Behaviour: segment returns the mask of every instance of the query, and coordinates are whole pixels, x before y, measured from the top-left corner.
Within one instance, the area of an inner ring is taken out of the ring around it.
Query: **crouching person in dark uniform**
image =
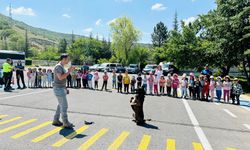
[[[131,106],[134,112],[133,116],[137,125],[141,125],[145,124],[144,115],[143,109],[143,105],[145,97],[145,92],[144,87],[140,87],[142,88],[136,89],[136,96],[131,98],[130,103]]]

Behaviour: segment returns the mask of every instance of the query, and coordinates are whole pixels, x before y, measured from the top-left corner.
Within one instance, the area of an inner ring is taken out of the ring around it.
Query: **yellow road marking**
[[[227,150],[237,150],[234,148],[227,148]]]
[[[176,150],[176,144],[174,139],[168,139],[166,143],[167,144],[166,149],[167,150]]]
[[[194,150],[203,150],[203,146],[199,143],[193,142],[193,146]]]
[[[108,148],[108,150],[117,150],[120,146],[125,140],[128,136],[129,134],[130,133],[125,131],[123,132],[119,135],[119,136]]]
[[[0,115],[0,118],[4,118],[8,116],[9,115]]]
[[[37,120],[38,119],[30,119],[32,120],[28,120],[24,122],[11,126],[4,129],[0,130],[0,133],[4,133],[14,129],[25,125],[33,122]]]
[[[64,128],[61,127],[58,127],[48,132],[33,139],[32,142],[36,143],[41,141],[56,133],[60,131],[60,130]]]
[[[78,135],[79,134],[83,132],[90,127],[88,126],[82,126],[82,127],[70,134],[54,143],[52,146],[55,147],[59,147],[66,143],[67,142],[71,139],[72,139]]]
[[[31,128],[16,134],[11,137],[11,138],[16,139],[28,134],[32,132],[42,128],[52,123],[51,121],[47,122],[46,122],[37,126]]]
[[[21,117],[16,117],[14,118],[0,122],[0,125],[6,124],[17,120],[23,118]]]
[[[79,150],[86,150],[92,145],[101,137],[109,130],[105,128],[104,128],[102,129],[93,136],[90,138],[83,144],[77,149]]]
[[[144,135],[138,148],[138,150],[147,150],[148,148],[148,146],[150,142],[151,136],[147,135]]]

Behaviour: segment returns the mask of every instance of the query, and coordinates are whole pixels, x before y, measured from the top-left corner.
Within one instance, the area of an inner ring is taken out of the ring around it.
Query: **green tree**
[[[66,53],[67,47],[67,43],[66,39],[61,39],[58,46],[59,52],[60,53]]]
[[[173,24],[173,29],[174,31],[178,31],[179,30],[178,17],[177,11],[175,11],[174,19]]]
[[[163,22],[159,22],[154,28],[154,32],[151,34],[152,42],[155,47],[160,47],[167,41],[168,37],[168,30],[166,26],[165,26]]]
[[[110,24],[112,36],[112,46],[115,51],[115,53],[118,58],[118,59],[122,60],[122,63],[128,65],[129,63],[129,53],[133,50],[133,46],[136,44],[139,39],[141,34],[140,31],[135,28],[131,20],[130,19],[126,17],[124,17],[116,19],[116,21]]]

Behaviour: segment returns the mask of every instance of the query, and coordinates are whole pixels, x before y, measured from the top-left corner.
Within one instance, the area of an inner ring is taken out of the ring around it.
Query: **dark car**
[[[139,66],[136,64],[130,64],[128,68],[127,69],[128,73],[131,73],[136,74],[140,72]]]
[[[172,76],[174,73],[178,73],[180,71],[172,64],[174,63],[164,63],[159,65],[163,66],[162,67],[164,77],[165,76],[166,76],[170,73]]]
[[[115,70],[117,73],[121,73],[119,72],[124,73],[126,72],[126,68],[119,64],[118,64]]]
[[[146,65],[142,72],[144,73],[142,74],[149,74],[150,72],[155,73],[155,68],[156,70],[157,66],[156,64],[150,64]]]

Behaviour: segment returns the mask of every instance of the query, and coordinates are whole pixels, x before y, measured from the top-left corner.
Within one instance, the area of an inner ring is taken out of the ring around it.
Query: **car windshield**
[[[144,68],[149,69],[153,69],[155,67],[152,65],[148,65]]]
[[[128,67],[132,68],[136,68],[138,66],[134,65],[131,65]]]
[[[101,67],[106,67],[108,65],[106,64],[102,64]]]
[[[100,64],[97,64],[93,65],[93,67],[98,67],[99,65]]]

